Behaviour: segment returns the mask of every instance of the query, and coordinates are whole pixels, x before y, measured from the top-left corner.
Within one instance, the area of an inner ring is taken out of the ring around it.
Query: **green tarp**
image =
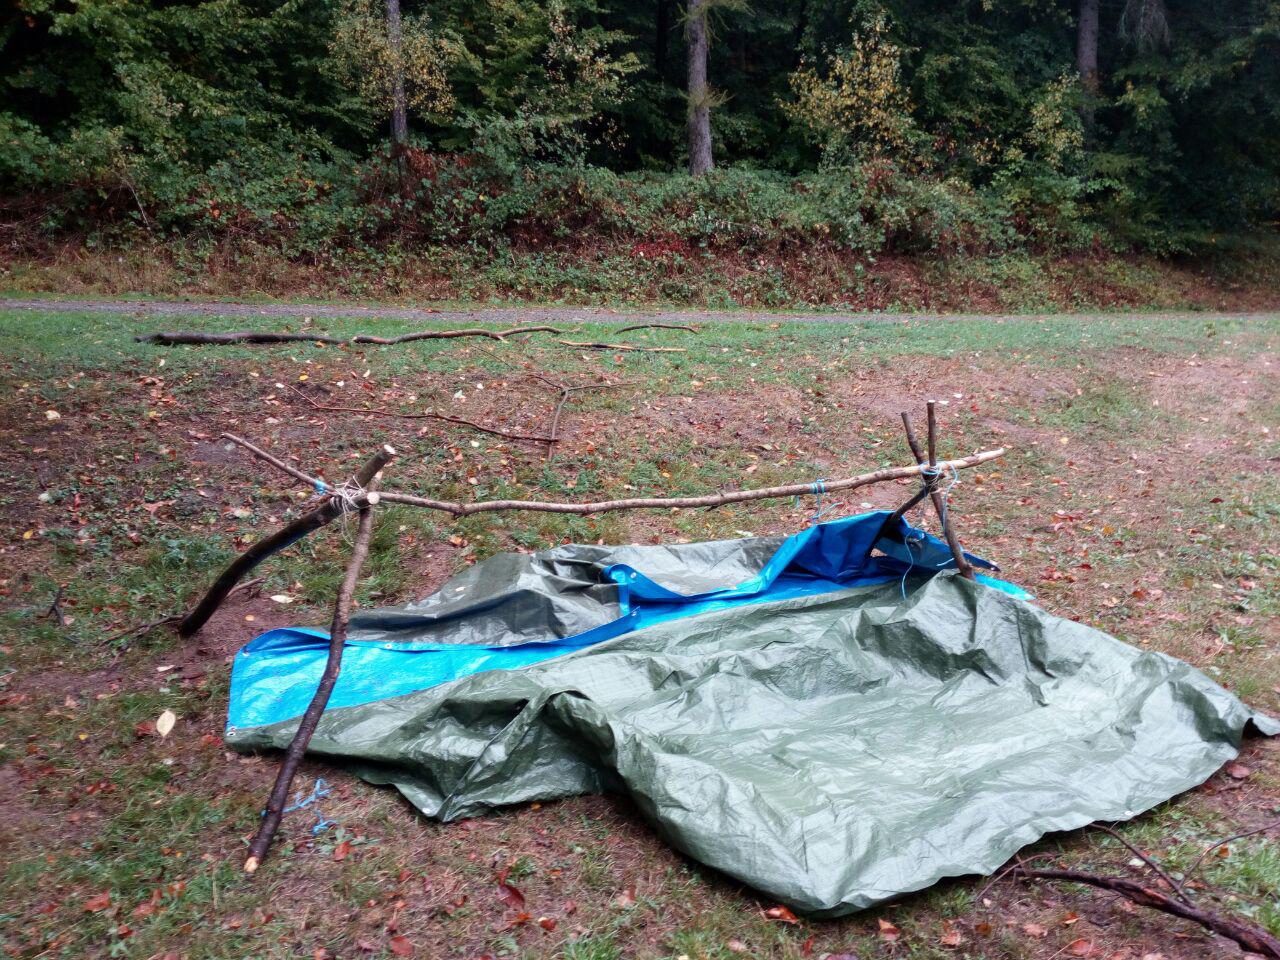
[[[707,608],[512,669],[490,669],[414,692],[327,711],[312,742],[310,753],[334,759],[375,783],[392,784],[426,815],[446,820],[479,815],[506,805],[601,791],[623,791],[672,847],[798,910],[823,917],[848,913],[957,875],[991,873],[1021,847],[1048,832],[1132,817],[1203,781],[1234,755],[1248,725],[1274,735],[1280,728],[1181,660],[1132,647],[1087,626],[1050,615],[1024,598],[946,571],[929,576],[882,561],[870,583],[855,562],[843,564],[857,585]],[[560,632],[604,622],[619,611],[599,548],[567,546],[532,564],[527,557],[502,561],[488,578],[469,572],[463,586],[488,581],[474,607],[449,584],[436,595],[451,614],[432,619],[432,602],[364,616],[365,643],[394,641],[397,624],[436,641],[471,632],[510,599],[505,616],[519,620],[516,595],[531,590],[541,631],[555,596],[602,610]],[[702,557],[725,567],[672,572],[676,580],[711,587],[760,571],[779,542],[742,541],[738,550],[699,544],[677,551],[673,571]],[[297,721],[229,727],[228,742],[240,749],[286,746]],[[250,702],[255,682],[246,673],[232,699]],[[519,587],[505,592],[496,585],[503,575]],[[539,588],[550,569],[561,581]]]

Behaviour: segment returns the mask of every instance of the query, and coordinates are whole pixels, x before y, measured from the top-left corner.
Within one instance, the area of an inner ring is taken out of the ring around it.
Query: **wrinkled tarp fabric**
[[[520,668],[489,670],[401,696],[325,712],[310,751],[342,762],[372,782],[392,784],[427,815],[450,821],[515,803],[607,790],[625,791],[672,846],[796,909],[819,916],[844,914],[929,885],[944,877],[989,872],[1042,834],[1102,820],[1125,820],[1199,783],[1234,755],[1247,725],[1280,734],[1280,724],[1253,711],[1191,666],[1159,653],[1140,651],[1087,626],[1052,616],[1019,596],[945,572],[930,577],[914,571],[905,577],[719,609],[654,624]],[[245,749],[287,745],[297,723],[286,721],[228,732],[228,742]],[[742,565],[725,579],[762,569],[722,545],[694,545]],[[688,574],[714,586],[717,574],[706,569]],[[751,547],[764,565],[778,552]],[[689,583],[650,577],[668,588]]]
[[[345,648],[342,671],[328,707],[353,706],[422,689],[485,670],[521,668],[665,620],[696,615],[724,607],[819,593],[902,576],[908,569],[931,573],[955,566],[946,544],[883,511],[820,524],[790,536],[684,544],[614,547],[571,545],[532,554],[502,554],[471,567],[424,600],[354,616]],[[288,628],[267,632],[239,652],[233,669],[229,725],[233,728],[264,725],[300,715],[309,702],[327,660],[328,634],[315,630]],[[1018,588],[992,578],[988,583],[1017,592]],[[990,569],[988,561],[969,556],[976,567]]]

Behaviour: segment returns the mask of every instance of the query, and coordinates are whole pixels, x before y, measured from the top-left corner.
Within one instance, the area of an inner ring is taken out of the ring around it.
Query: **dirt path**
[[[0,297],[0,309],[51,312],[77,311],[163,317],[188,315],[229,316],[252,318],[333,318],[366,317],[374,319],[420,320],[431,323],[472,324],[564,323],[581,322],[626,324],[640,321],[696,323],[735,322],[776,322],[880,323],[908,321],[941,321],[1025,319],[1071,316],[1084,320],[1113,314],[1028,315],[1014,314],[803,313],[744,311],[652,310],[554,306],[471,307],[442,307],[368,306],[356,304],[306,304],[168,300],[74,299]],[[1272,313],[1195,313],[1202,318],[1280,316]],[[1153,321],[1191,316],[1183,311],[1143,314]]]

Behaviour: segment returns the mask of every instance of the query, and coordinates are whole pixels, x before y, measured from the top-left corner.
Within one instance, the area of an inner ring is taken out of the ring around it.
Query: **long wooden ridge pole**
[[[499,500],[464,503],[435,500],[414,495],[390,492],[380,494],[383,502],[398,503],[440,511],[460,517],[485,512],[522,510],[585,515],[636,509],[683,509],[711,507],[758,500],[808,495],[816,492],[812,482],[689,497],[634,498],[576,503],[517,500]],[[919,475],[930,469],[927,463],[912,466],[889,468],[844,479],[822,482],[822,493],[832,493]],[[937,470],[960,470],[976,466],[1005,455],[1005,448],[997,448],[965,457],[936,463]]]
[[[379,496],[382,503],[398,503],[442,512],[460,517],[477,513],[520,510],[587,515],[635,509],[681,509],[704,508],[758,500],[808,495],[815,492],[813,484],[805,483],[688,497],[631,498],[580,503],[516,500],[500,500],[465,503],[437,500],[404,493],[381,492]],[[207,593],[178,626],[178,633],[186,638],[200,630],[240,580],[265,559],[331,522],[347,510],[359,510],[370,505],[366,494],[347,497],[332,496],[329,500],[250,547],[224,570]],[[918,463],[913,466],[890,468],[832,481],[823,481],[822,492],[835,492],[929,473],[928,464]],[[297,480],[319,483],[315,478],[289,465],[237,435],[223,433],[223,437]],[[961,470],[1002,457],[1004,447],[936,464],[938,470]],[[395,453],[394,448],[385,447],[367,462],[355,480],[364,489]]]

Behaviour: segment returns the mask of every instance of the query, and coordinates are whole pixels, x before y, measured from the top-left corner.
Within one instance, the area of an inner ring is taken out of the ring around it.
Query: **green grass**
[[[687,354],[580,353],[534,337],[523,343],[430,342],[395,348],[159,348],[132,342],[132,333],[164,326],[225,330],[250,325],[241,317],[133,319],[100,314],[0,312],[5,445],[0,461],[0,537],[10,569],[0,575],[0,769],[14,772],[22,830],[5,841],[0,940],[18,956],[158,956],[176,948],[194,957],[389,955],[388,917],[396,911],[421,954],[590,960],[885,955],[873,920],[882,916],[903,929],[895,957],[1046,958],[1068,941],[1029,942],[1014,928],[975,933],[977,883],[957,880],[848,921],[791,926],[765,920],[752,896],[674,856],[615,811],[580,800],[502,813],[467,828],[426,824],[393,795],[317,765],[298,785],[322,774],[343,788],[324,811],[342,826],[314,840],[296,823],[257,880],[245,882],[236,868],[273,768],[226,757],[218,737],[228,690],[223,651],[198,654],[163,630],[107,644],[108,634],[184,608],[223,561],[302,502],[276,476],[198,436],[233,427],[336,477],[379,441],[402,450],[386,485],[454,498],[688,492],[835,475],[903,461],[896,411],[941,394],[946,451],[1007,444],[1011,454],[952,494],[963,533],[1050,607],[1147,647],[1190,658],[1259,707],[1280,707],[1275,623],[1280,613],[1280,559],[1270,544],[1280,513],[1280,479],[1259,465],[1276,455],[1280,394],[1264,376],[1226,397],[1215,383],[1194,381],[1159,407],[1148,367],[1173,377],[1192,358],[1243,366],[1280,351],[1277,317],[1073,318],[789,324],[723,322],[696,336],[661,330],[622,335],[588,323],[575,338],[686,346]],[[783,532],[808,522],[815,505],[808,500],[693,512],[579,517],[544,514],[450,518],[402,508],[381,512],[359,600],[366,607],[413,598],[451,571],[505,549],[536,549],[568,541],[619,542]],[[568,441],[554,454],[451,428],[418,433],[419,423],[318,416],[288,401],[273,383],[371,384],[366,401],[398,409],[444,402],[486,380],[500,396],[489,409],[544,424],[556,395],[524,377],[524,363],[555,378],[634,383],[577,395],[567,413]],[[264,564],[262,593],[297,596],[290,607],[253,607],[259,622],[323,622],[348,546],[336,528]],[[1125,835],[1183,871],[1211,840],[1237,831],[1229,808],[1194,793],[1124,827]],[[1203,871],[1228,906],[1276,929],[1276,841],[1251,837]],[[491,898],[495,863],[515,863],[509,875],[559,921],[554,931],[511,922]],[[1110,837],[1079,833],[1044,840],[1034,849],[1094,867],[1128,860]],[[1280,782],[1262,761],[1249,789],[1280,806]],[[1145,918],[1119,915],[1116,927],[1137,944],[1153,929]],[[144,734],[165,708],[182,718],[170,740]],[[314,325],[338,334],[371,328],[371,320],[343,318]],[[963,951],[938,946],[945,921],[965,930]],[[65,628],[43,615],[62,584]],[[166,666],[197,661],[204,674],[188,681]],[[106,891],[113,909],[85,912],[85,901]],[[421,324],[377,320],[380,333],[404,332]],[[357,841],[348,859],[332,859],[341,837]],[[1020,923],[1041,916],[1022,900],[1013,909]]]

